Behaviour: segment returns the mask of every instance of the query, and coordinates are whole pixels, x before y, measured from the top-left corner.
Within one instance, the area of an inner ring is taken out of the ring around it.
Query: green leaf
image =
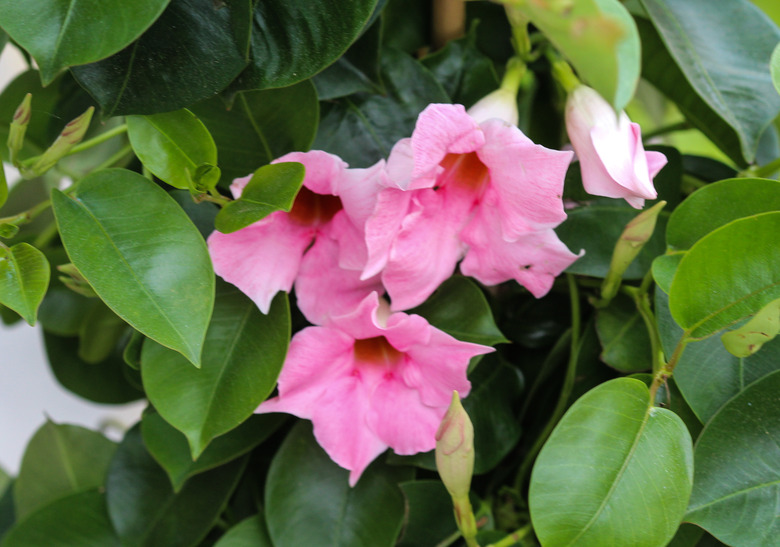
[[[278,414],[254,415],[233,430],[215,439],[194,462],[192,458],[186,437],[170,425],[156,412],[146,412],[143,417],[141,427],[144,442],[149,452],[165,470],[175,491],[178,492],[190,477],[224,464],[241,456],[260,444],[282,424],[284,416]]]
[[[13,497],[13,481],[10,481],[0,497],[0,539],[1,541],[9,529],[14,525],[16,520]]]
[[[774,180],[746,178],[733,178],[707,185],[693,193],[676,208],[669,219],[666,235],[668,244],[672,249],[685,250],[689,249],[700,239],[718,228],[738,219],[766,212],[780,211],[780,182]]]
[[[73,198],[55,189],[52,193],[52,203],[63,243],[71,260],[104,302],[118,315],[143,334],[181,353],[196,366],[200,366],[200,355],[213,304],[214,274],[204,240],[184,213],[162,189],[139,174],[119,169],[111,169],[96,172],[82,179]]]
[[[508,342],[496,325],[489,305],[484,295],[477,285],[471,279],[461,276],[453,276],[440,285],[428,300],[411,312],[422,316],[428,320],[430,324],[460,340],[485,345],[494,345]]]
[[[436,480],[423,480],[399,484],[408,505],[408,514],[403,533],[397,547],[425,547],[433,545],[438,545],[457,530],[457,526],[452,514],[452,499],[443,484]]]
[[[104,494],[96,490],[89,490],[67,496],[41,508],[16,524],[4,538],[3,547],[29,547],[33,546],[64,547],[76,546],[83,547],[120,547],[120,542],[112,527],[107,514]]]
[[[318,445],[313,436],[310,422],[300,421],[290,432],[273,459],[268,475],[265,493],[266,518],[271,539],[276,547],[296,547],[304,545],[326,545],[336,547],[377,547],[394,545],[401,528],[404,514],[404,499],[396,482],[411,478],[405,469],[388,467],[375,460],[366,470],[354,488],[348,485],[348,471],[335,464]]]
[[[95,298],[95,304],[88,313],[80,327],[78,357],[86,363],[93,364],[103,362],[111,355],[120,339],[126,334],[128,325],[101,302]]]
[[[50,270],[48,262],[42,252],[27,243],[19,243],[9,248],[0,246],[0,303],[12,309],[21,315],[30,325],[34,325],[36,321],[38,308],[42,301],[48,287],[50,276]]]
[[[379,160],[387,157],[396,142],[411,135],[419,113],[430,103],[450,102],[449,98],[431,73],[419,62],[410,56],[396,50],[385,48],[382,52],[380,76],[386,88],[384,94],[359,94],[340,99],[324,105],[320,123],[313,147],[336,154],[353,167],[367,167]],[[360,142],[361,146],[354,146],[355,142]]]
[[[729,331],[721,336],[721,340],[728,351],[738,357],[747,357],[758,351],[763,345],[776,337],[780,331],[780,299],[776,299],[766,305],[760,310],[746,323],[737,329]]]
[[[66,389],[88,400],[103,404],[121,404],[137,400],[145,396],[140,387],[140,381],[134,381],[131,377],[132,370],[125,365],[122,358],[122,342],[115,346],[113,352],[106,360],[96,364],[88,364],[78,357],[79,338],[59,336],[44,330],[43,336],[46,352],[51,369],[58,382]]]
[[[633,95],[640,74],[640,43],[636,25],[627,10],[616,0],[579,0],[575,2],[524,2],[516,8],[529,17],[532,23],[568,58],[582,78],[618,110],[623,109]]]
[[[282,366],[290,340],[290,312],[285,294],[276,295],[268,315],[263,315],[252,301],[231,285],[220,283],[215,309],[205,342],[201,369],[192,368],[182,357],[151,341],[145,341],[142,353],[142,378],[149,399],[163,418],[187,436],[193,458],[197,458],[214,438],[236,427],[248,418],[273,389]]]
[[[233,22],[234,10],[242,9],[233,2],[229,3],[191,0],[171,0],[168,7],[151,27],[135,42],[118,53],[95,63],[74,67],[72,71],[77,80],[95,99],[103,109],[103,117],[133,114],[152,114],[180,109],[212,96],[225,88],[247,65],[244,48]]]
[[[278,210],[289,212],[296,196],[301,187],[305,173],[304,165],[296,162],[284,162],[264,166],[255,171],[251,179],[242,192],[240,198],[224,206],[217,215],[215,221],[215,228],[223,233],[231,233],[241,229],[261,219]]]
[[[260,0],[255,3],[250,43],[252,62],[232,86],[235,90],[277,88],[287,86],[309,78],[339,58],[357,37],[373,13],[378,0],[343,0],[335,10],[330,4],[313,3],[306,0],[288,0],[282,3],[269,0]]]
[[[206,165],[217,166],[217,148],[207,128],[193,113],[185,109],[146,116],[128,116],[126,120],[130,142],[134,151],[145,167],[164,182],[181,189],[188,189],[199,183],[195,176],[199,166]],[[208,189],[214,187],[219,177],[217,172],[217,178],[200,183]]]
[[[108,509],[111,521],[121,540],[123,546],[178,547],[197,545],[209,531],[222,512],[246,465],[246,457],[191,478],[179,493],[174,493],[163,470],[146,451],[138,424],[127,432],[110,465],[106,486]]]
[[[636,379],[618,378],[605,383],[590,391],[572,405],[556,427],[538,457],[532,473],[529,496],[531,515],[535,533],[543,545],[631,545],[637,547],[664,546],[671,540],[682,520],[690,493],[693,470],[691,438],[684,423],[671,411],[650,406],[648,387]]]
[[[608,307],[597,310],[595,325],[603,350],[600,357],[605,363],[619,371],[628,373],[652,369],[653,361],[650,339],[646,326],[633,300],[625,295],[620,294],[613,299]]]
[[[67,67],[89,63],[109,56],[119,51],[141,35],[161,14],[170,0],[142,0],[131,2],[114,0],[97,4],[76,0],[29,0],[21,3],[11,0],[0,0],[0,24],[13,39],[33,56],[41,70],[41,79],[44,85],[51,83],[59,72]]]
[[[8,196],[8,185],[5,173],[4,167],[0,160],[0,208],[4,205],[7,200]]]
[[[15,504],[17,519],[22,520],[39,509],[67,495],[104,486],[109,463],[116,449],[116,444],[96,432],[74,425],[62,425],[47,421],[35,434],[27,446],[14,488]]]
[[[773,545],[780,536],[780,521],[777,517],[776,501],[780,495],[780,415],[780,371],[776,371],[751,385],[727,403],[709,422],[698,440],[694,454],[695,468],[694,485],[686,520],[701,526],[725,543],[736,546]]]
[[[246,518],[228,530],[213,547],[273,547],[268,533],[267,526],[263,517],[259,514]]]
[[[770,70],[772,81],[776,91],[780,94],[780,42],[774,49],[770,61]]]
[[[699,338],[708,336],[754,313],[771,301],[780,297],[780,248],[777,244],[777,235],[780,231],[780,212],[770,212],[736,220],[712,232],[695,243],[680,262],[670,288],[669,297],[671,314],[680,326],[684,328],[690,337]]]
[[[736,163],[743,165],[754,160],[760,137],[780,110],[780,97],[773,88],[768,66],[773,49],[780,39],[780,29],[748,0],[734,0],[713,11],[708,0],[641,0],[657,33],[646,27],[641,33],[643,49],[643,76],[676,103],[688,120],[706,135]],[[702,15],[706,13],[706,24],[702,24]],[[735,69],[739,71],[739,77],[734,76]]]
[[[659,288],[668,294],[676,270],[685,253],[681,252],[663,255],[656,257],[652,263],[652,271],[653,277]]]

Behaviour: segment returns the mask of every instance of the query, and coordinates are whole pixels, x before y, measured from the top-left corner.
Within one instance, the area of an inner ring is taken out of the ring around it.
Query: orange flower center
[[[371,338],[356,340],[354,346],[354,354],[356,361],[367,364],[378,365],[383,365],[388,367],[392,367],[398,364],[404,355],[391,345],[384,336],[379,336]]]
[[[448,184],[474,193],[476,197],[480,196],[487,185],[489,180],[489,171],[487,167],[479,158],[476,152],[471,152],[464,154],[454,154],[450,153],[446,155],[439,165],[445,170],[439,177],[436,185],[441,186]]]
[[[319,226],[329,221],[343,207],[340,200],[337,196],[317,194],[305,187],[302,187],[296,197],[292,207],[289,213],[289,217],[296,222],[304,225]]]

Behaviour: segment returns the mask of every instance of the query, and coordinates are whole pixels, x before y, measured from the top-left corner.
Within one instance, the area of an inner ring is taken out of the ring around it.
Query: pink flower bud
[[[499,119],[508,123],[513,126],[517,126],[519,118],[517,103],[517,90],[508,88],[499,88],[481,99],[470,108],[467,112],[477,123],[481,123],[490,119]]]

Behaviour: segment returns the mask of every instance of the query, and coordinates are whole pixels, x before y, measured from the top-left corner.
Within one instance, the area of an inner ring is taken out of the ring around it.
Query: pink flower
[[[304,328],[294,336],[279,379],[278,396],[261,404],[257,412],[285,412],[312,421],[316,440],[336,463],[350,471],[350,485],[354,486],[369,463],[389,447],[399,454],[407,455],[434,449],[437,428],[449,405],[453,389],[466,396],[471,388],[466,373],[470,357],[494,351],[489,347],[459,341],[432,326],[420,316],[389,312],[388,305],[372,292],[349,314],[331,318],[329,325]]]
[[[641,210],[646,199],[654,199],[658,196],[651,181],[668,160],[661,152],[644,152],[639,125],[631,122],[625,112],[615,113],[614,109],[592,88],[580,84],[569,94],[566,106],[566,127],[572,145],[580,161],[583,184],[586,191],[594,195],[616,198],[623,198],[632,206]]]
[[[368,260],[362,276],[369,277],[380,273],[395,310],[407,309],[420,304],[453,272],[458,261],[466,255],[469,274],[484,282],[496,283],[512,279],[529,287],[537,297],[549,290],[553,278],[577,258],[557,238],[551,230],[566,218],[562,203],[563,181],[572,153],[551,150],[535,144],[514,126],[498,119],[490,119],[479,124],[459,105],[432,104],[421,113],[411,139],[404,139],[394,147],[387,165],[389,179],[412,195],[402,222],[391,225],[370,217],[366,223]],[[533,255],[523,256],[517,242],[543,230],[545,238],[536,237]],[[487,263],[478,257],[491,255],[495,260]],[[389,201],[404,192],[384,196]]]
[[[368,169],[348,169],[346,164],[336,156],[319,151],[291,153],[273,162],[295,161],[303,163],[306,169],[303,185],[289,213],[279,211],[241,230],[228,234],[213,232],[207,240],[215,272],[225,280],[235,285],[255,302],[263,313],[267,313],[274,295],[279,291],[290,291],[301,267],[301,261],[314,240],[326,233],[335,238],[362,242],[363,223],[373,210],[377,192],[382,188],[381,180],[384,169],[383,161]],[[364,261],[367,252],[364,244],[351,248],[338,259],[345,264]],[[237,199],[251,177],[235,180],[230,188]],[[339,216],[344,217],[335,231],[332,224]],[[362,269],[362,262],[353,267],[357,270]]]

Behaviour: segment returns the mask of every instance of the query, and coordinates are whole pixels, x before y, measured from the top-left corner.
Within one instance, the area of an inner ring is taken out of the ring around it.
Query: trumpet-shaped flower
[[[316,440],[336,463],[350,471],[350,485],[354,485],[370,462],[389,447],[399,454],[407,455],[434,449],[437,429],[449,405],[453,389],[465,396],[471,390],[466,371],[470,357],[494,351],[489,347],[460,341],[433,327],[421,316],[390,312],[387,304],[372,292],[351,313],[331,317],[328,325],[308,327],[294,335],[279,379],[278,396],[261,404],[257,412],[285,412],[312,421]]]
[[[580,161],[583,185],[587,192],[594,195],[616,198],[624,198],[631,206],[642,209],[645,199],[655,199],[658,195],[651,181],[666,163],[666,158],[662,153],[653,151],[646,152],[643,147],[639,125],[631,122],[624,111],[616,114],[612,106],[590,87],[580,85],[569,93],[566,106],[566,126],[570,141]]]

